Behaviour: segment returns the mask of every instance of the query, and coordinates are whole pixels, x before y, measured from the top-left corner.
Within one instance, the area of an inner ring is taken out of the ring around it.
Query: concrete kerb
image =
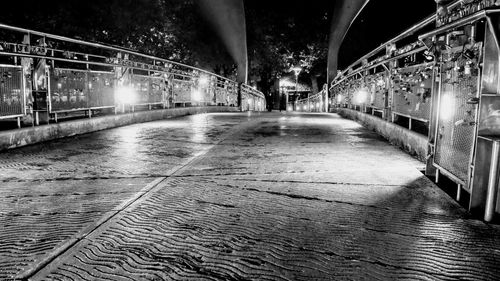
[[[181,116],[205,113],[218,112],[239,112],[238,108],[234,107],[223,107],[214,106],[210,107],[191,107],[146,111],[122,114],[75,120],[71,121],[12,130],[0,132],[0,151],[3,151],[24,146],[43,142],[108,129],[137,123],[141,123]]]
[[[386,121],[377,117],[350,109],[339,108],[341,109],[337,109],[337,113],[341,116],[348,119],[354,120],[360,123],[365,127],[376,132],[388,140],[393,144],[403,149],[424,163],[427,155],[428,142],[428,138],[425,136],[408,129]]]

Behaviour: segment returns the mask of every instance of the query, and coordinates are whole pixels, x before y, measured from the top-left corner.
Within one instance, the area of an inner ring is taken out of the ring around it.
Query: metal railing
[[[289,105],[288,107],[296,111],[303,112],[322,112],[324,107],[323,96],[324,98],[324,91],[320,91],[320,92],[314,95],[309,96],[308,98],[300,99]]]
[[[483,212],[485,220],[491,220],[494,211],[500,216],[500,201],[494,206],[493,201],[497,193],[497,169],[488,169],[492,163],[498,163],[498,156],[491,153],[491,148],[500,136],[500,119],[498,113],[500,109],[499,58],[500,46],[499,35],[500,9],[494,0],[459,0],[446,7],[447,13],[441,13],[439,18],[433,15],[358,60],[347,69],[339,73],[330,86],[331,101],[334,106],[345,112],[349,108],[376,115],[388,122],[392,122],[428,136],[426,155],[420,155],[426,162],[426,174],[434,176],[437,182],[443,175],[457,184],[456,201],[466,201],[467,197],[462,196],[462,190],[469,193],[469,210]]]
[[[265,105],[265,96],[261,92],[254,88],[244,84],[241,87],[242,110],[255,111],[264,111],[266,106]]]
[[[436,59],[430,50],[436,44],[431,37],[446,30],[463,25],[487,14],[495,12],[491,7],[496,5],[494,0],[458,0],[447,6],[448,11],[447,18],[437,17],[435,13],[431,15],[357,60],[339,73],[330,86],[330,103],[337,107],[349,108],[373,114],[396,123],[400,118],[407,119],[405,123],[411,130],[413,122],[421,122],[429,129],[431,114],[431,97],[436,78],[434,68],[436,64]]]
[[[109,109],[116,114],[144,109],[165,108],[184,106],[228,106],[239,107],[243,110],[265,110],[265,97],[261,92],[246,85],[240,85],[235,81],[195,67],[144,54],[123,48],[96,43],[0,24],[0,119],[17,118],[19,127],[23,117],[31,116],[35,119],[34,123],[38,124],[42,114],[46,116],[45,121],[58,120],[58,114],[76,112],[85,112],[86,116],[92,117],[93,112]]]
[[[379,47],[357,60],[346,69],[338,74],[330,86],[330,102],[334,107],[349,108],[377,116],[392,122],[398,123],[401,118],[405,120],[404,124],[411,130],[415,121],[419,122],[428,128],[430,117],[430,99],[434,76],[433,70],[435,63],[435,59],[429,51],[424,41],[418,39],[418,35],[427,32],[435,27],[436,15],[431,15],[394,38],[386,42]]]

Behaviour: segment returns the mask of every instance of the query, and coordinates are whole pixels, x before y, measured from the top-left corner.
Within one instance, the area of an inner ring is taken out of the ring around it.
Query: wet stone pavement
[[[422,164],[356,123],[331,114],[224,113],[197,115],[133,125],[14,150],[0,154],[0,280],[19,279],[44,280],[390,280],[397,279],[420,280],[500,280],[500,228],[469,218],[466,212],[418,171]]]

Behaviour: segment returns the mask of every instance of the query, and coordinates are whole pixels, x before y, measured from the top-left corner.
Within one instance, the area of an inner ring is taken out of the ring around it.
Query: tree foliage
[[[326,71],[327,39],[329,24],[328,12],[332,1],[315,1],[314,5],[306,1],[290,0],[281,0],[271,1],[251,0],[245,1],[247,12],[247,19],[250,68],[251,77],[258,82],[259,86],[267,92],[275,80],[285,75],[290,75],[292,66],[300,66],[304,69],[302,78],[314,77],[314,79],[319,75],[323,75]]]
[[[213,37],[207,26],[202,23],[201,17],[195,8],[194,0],[85,0],[49,0],[41,1],[27,0],[14,2],[6,9],[0,10],[0,16],[2,23],[80,39],[125,47],[148,54],[214,70],[228,71],[228,67],[223,66],[228,63],[228,56],[224,49]]]

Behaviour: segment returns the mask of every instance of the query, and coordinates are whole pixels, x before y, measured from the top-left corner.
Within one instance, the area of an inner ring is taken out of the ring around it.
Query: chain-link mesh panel
[[[476,106],[472,104],[468,104],[467,100],[476,96],[476,92],[478,88],[478,79],[477,62],[466,58],[460,55],[462,52],[460,47],[460,51],[456,53],[451,52],[443,54],[444,65],[443,63],[442,80],[443,80],[439,105],[435,154],[434,159],[435,163],[455,176],[464,182],[468,182],[468,171],[475,135],[476,127],[475,123],[476,117]],[[479,47],[475,47],[475,58],[479,57]]]
[[[217,77],[216,76],[215,89],[215,93],[216,103],[222,105],[229,105],[229,99],[230,91],[229,93],[230,88],[229,81],[221,79]]]
[[[217,86],[215,89],[216,103],[219,104],[224,105],[228,105],[229,103],[229,94],[226,88]]]
[[[162,76],[153,76],[148,79],[150,79],[150,83],[149,102],[152,103],[161,103],[165,102],[166,87],[166,83],[164,77]]]
[[[253,98],[250,94],[243,92],[242,95],[242,106],[244,110],[253,110],[254,103]]]
[[[50,74],[51,112],[62,111],[66,111],[89,108],[89,96],[87,78],[88,71],[78,70],[61,69],[55,68]]]
[[[367,105],[368,105],[369,101],[369,97],[370,95],[367,88],[365,83],[364,78],[359,78],[355,79],[352,79],[349,84],[348,89],[348,95],[350,103],[350,104],[358,106]]]
[[[229,105],[232,106],[238,106],[238,86],[236,83],[230,82],[227,85],[227,89]]]
[[[0,116],[6,116],[23,115],[23,103],[22,76],[22,71],[20,67],[11,66],[13,67],[0,67]]]
[[[114,73],[96,72],[88,72],[88,77],[89,85],[88,83],[89,93],[89,107],[107,107],[114,106],[115,103],[114,98]]]
[[[368,106],[373,108],[382,109],[386,108],[387,104],[388,82],[388,72],[382,72],[380,73],[374,74],[367,76],[365,80],[366,84],[369,94],[369,99]]]
[[[190,80],[181,80],[175,79],[174,78],[173,83],[174,102],[180,103],[185,102],[191,102],[192,89],[193,85],[192,81]]]
[[[432,65],[425,64],[413,66],[404,68],[396,69],[393,79],[394,94],[392,104],[392,111],[396,113],[424,121],[428,121],[430,117],[432,78]]]
[[[131,75],[131,82],[130,86],[135,90],[133,91],[137,94],[136,104],[146,104],[159,103],[163,102],[163,90],[165,87],[165,82],[163,77],[159,77],[138,75],[134,74],[135,75]]]

